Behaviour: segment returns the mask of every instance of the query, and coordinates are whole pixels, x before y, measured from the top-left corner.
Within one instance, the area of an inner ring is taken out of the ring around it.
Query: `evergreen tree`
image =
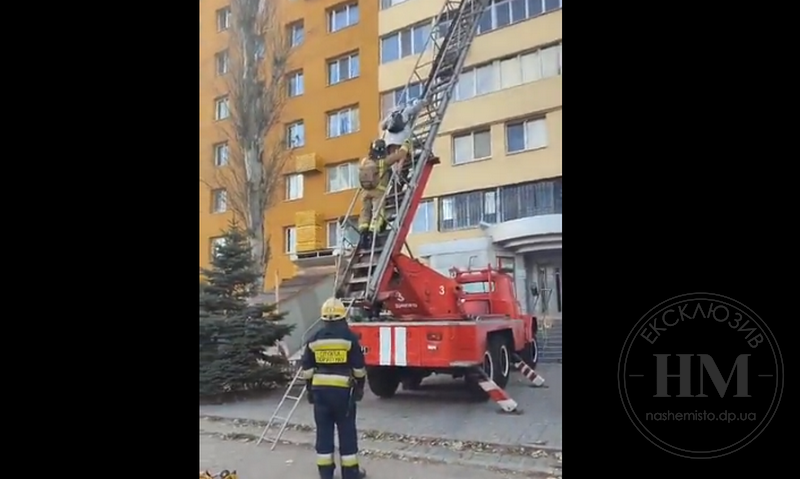
[[[246,234],[235,221],[232,221],[220,242],[215,245],[211,262],[212,267],[208,269],[200,268],[200,274],[207,279],[200,292],[200,307],[210,314],[220,313],[225,314],[240,312],[247,308],[248,300],[259,292],[254,288],[263,273],[256,269],[252,258],[250,245]]]
[[[200,356],[200,397],[270,388],[276,383],[287,379],[285,358],[268,356],[264,351],[292,331],[293,325],[281,324],[284,314],[277,311],[276,305],[252,304],[250,300],[257,294],[257,285],[261,274],[254,265],[247,236],[233,221],[215,250],[211,268],[199,270],[206,281],[201,280],[199,290],[200,322],[199,326]]]

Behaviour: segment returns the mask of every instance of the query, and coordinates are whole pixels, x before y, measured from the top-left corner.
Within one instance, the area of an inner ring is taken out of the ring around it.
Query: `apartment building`
[[[339,240],[335,221],[347,211],[357,187],[356,162],[366,152],[379,120],[378,68],[379,52],[377,22],[379,5],[376,1],[354,0],[287,0],[278,3],[280,21],[293,45],[287,92],[288,99],[283,112],[283,126],[292,156],[281,181],[283,185],[275,206],[266,215],[271,251],[271,257],[265,283],[268,289],[279,281],[296,275],[298,260],[329,255]],[[209,264],[213,245],[232,216],[224,189],[214,187],[215,170],[227,166],[227,137],[221,130],[228,118],[225,59],[230,25],[229,0],[206,0],[200,4],[200,235],[200,266]]]
[[[522,308],[560,318],[562,310],[562,75],[562,0],[494,0],[485,12],[434,147],[442,162],[435,169],[424,195],[426,199],[417,212],[408,242],[413,253],[444,274],[453,266],[464,268],[492,264],[513,272]],[[380,39],[380,62],[378,84],[382,114],[405,99],[403,91],[419,55],[424,54],[425,42],[443,2],[439,0],[381,0],[378,24]],[[410,86],[408,97],[419,95],[419,85]],[[541,293],[536,300],[529,291],[535,284]]]

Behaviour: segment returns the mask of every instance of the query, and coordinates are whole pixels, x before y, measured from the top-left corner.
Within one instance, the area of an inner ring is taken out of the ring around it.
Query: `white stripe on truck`
[[[407,335],[407,331],[405,327],[394,327],[394,365],[399,366],[407,366],[407,347],[406,343]]]
[[[379,365],[391,365],[392,339],[392,327],[380,327],[379,332],[379,342],[380,346],[379,357]]]

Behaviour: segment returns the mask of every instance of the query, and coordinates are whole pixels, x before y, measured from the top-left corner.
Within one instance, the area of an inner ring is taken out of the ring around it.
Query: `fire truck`
[[[419,58],[405,89],[407,98],[410,85],[421,85],[423,109],[412,119],[414,152],[392,176],[383,203],[387,227],[383,230],[374,232],[368,247],[346,244],[337,260],[337,271],[334,285],[335,295],[349,306],[351,328],[360,338],[368,368],[368,384],[373,393],[384,398],[393,396],[401,383],[409,390],[418,387],[423,379],[433,373],[464,377],[468,385],[477,386],[486,376],[501,389],[507,384],[511,370],[521,359],[531,368],[537,363],[536,318],[521,313],[513,280],[508,274],[489,265],[480,269],[452,269],[449,276],[439,273],[403,251],[410,228],[433,168],[439,161],[432,148],[482,14],[490,0],[448,0],[435,20],[426,51]],[[353,216],[358,194],[340,223],[340,238],[352,237],[345,230],[356,227],[347,219]]]

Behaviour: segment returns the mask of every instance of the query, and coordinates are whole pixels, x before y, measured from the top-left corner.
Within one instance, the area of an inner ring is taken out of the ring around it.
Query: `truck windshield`
[[[485,293],[489,292],[494,291],[495,287],[495,283],[493,282],[483,281],[485,282],[478,282],[462,284],[463,291],[468,294]]]

